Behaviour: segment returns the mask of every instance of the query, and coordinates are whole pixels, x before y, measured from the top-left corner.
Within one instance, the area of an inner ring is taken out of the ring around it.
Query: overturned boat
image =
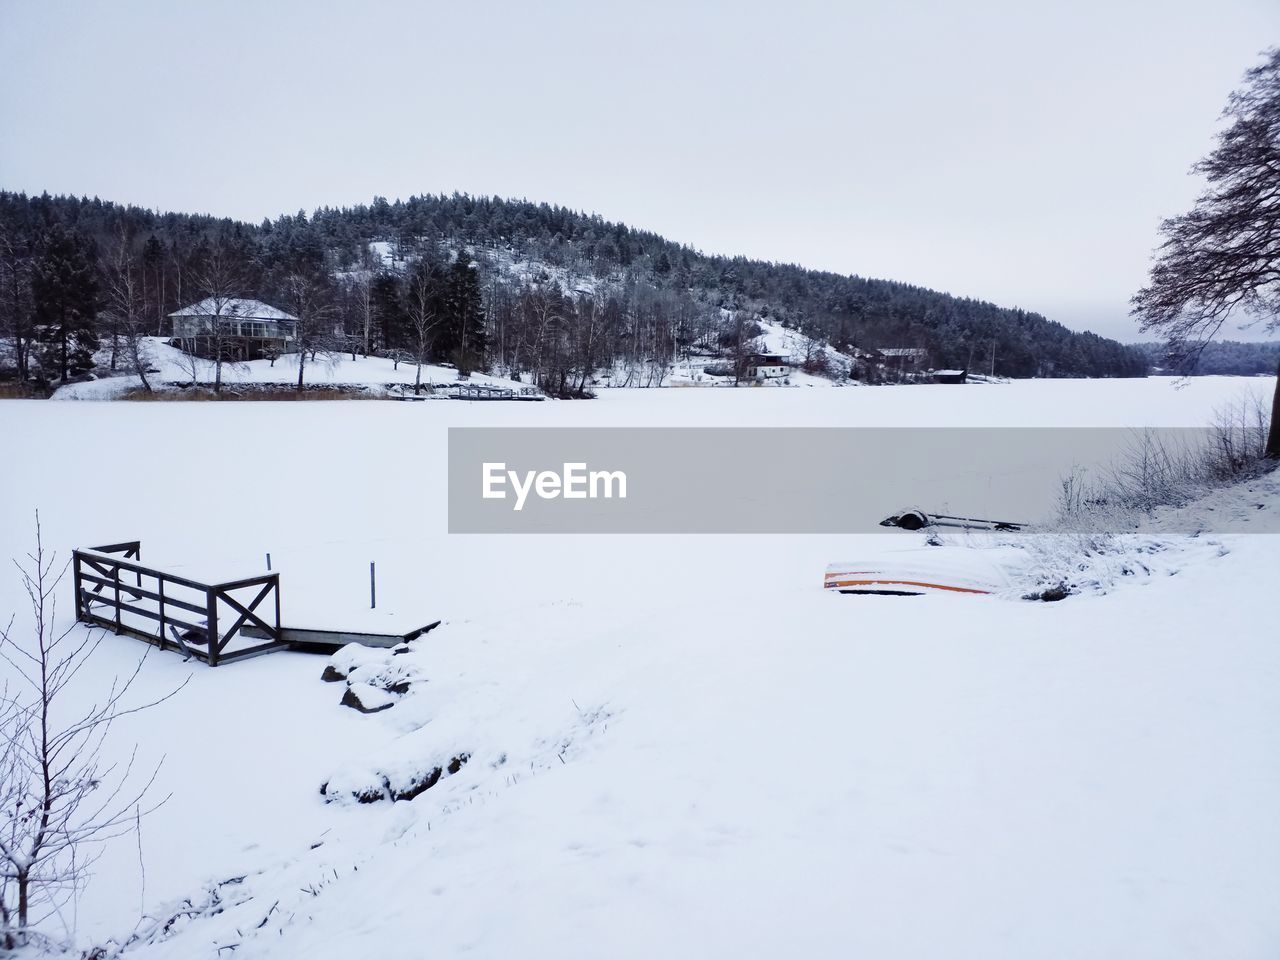
[[[1013,532],[1022,530],[1028,524],[1018,521],[1002,521],[925,512],[917,507],[903,510],[881,521],[880,526],[897,528],[912,531],[936,527],[980,531]]]
[[[845,594],[908,596],[929,594],[988,595],[1004,590],[1008,578],[996,555],[1001,552],[964,548],[927,547],[915,549],[894,551],[860,561],[835,562],[827,566],[824,577],[824,589]]]

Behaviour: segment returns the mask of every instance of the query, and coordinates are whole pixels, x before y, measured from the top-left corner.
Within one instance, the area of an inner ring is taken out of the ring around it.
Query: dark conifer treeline
[[[556,206],[490,198],[429,196],[286,216],[254,226],[204,215],[162,214],[99,200],[0,193],[0,332],[15,355],[0,362],[28,375],[33,356],[47,376],[68,377],[84,369],[98,338],[116,338],[122,309],[105,296],[107,264],[129,273],[144,334],[167,335],[167,314],[208,294],[211,262],[231,267],[229,278],[242,296],[264,299],[296,314],[300,303],[322,316],[339,317],[345,342],[312,345],[402,354],[531,377],[556,394],[584,390],[595,370],[611,366],[635,385],[660,382],[668,360],[721,345],[742,317],[780,322],[844,351],[857,347],[916,346],[928,348],[933,365],[989,371],[1008,376],[1131,376],[1146,373],[1144,353],[1092,334],[1074,332],[1037,314],[887,281],[803,269],[799,266],[706,255],[653,234]]]
[[[1198,346],[1191,357],[1184,360],[1179,357],[1169,358],[1166,346],[1161,343],[1141,343],[1132,345],[1145,356],[1151,366],[1173,374],[1202,375],[1233,375],[1237,376],[1274,375],[1280,359],[1280,342],[1208,341]]]

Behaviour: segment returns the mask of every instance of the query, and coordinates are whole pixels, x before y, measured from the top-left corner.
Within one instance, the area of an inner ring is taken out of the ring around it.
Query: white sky
[[[82,194],[158,208],[259,219],[285,212],[442,190],[524,197],[599,213],[704,249],[900,280],[1037,310],[1074,327],[1134,340],[1126,301],[1143,281],[1160,218],[1186,209],[1199,188],[1186,169],[1209,149],[1226,96],[1263,48],[1280,40],[1280,5],[1273,0],[1150,0],[1146,2],[741,2],[689,3],[523,2],[177,2],[0,0],[0,188]]]

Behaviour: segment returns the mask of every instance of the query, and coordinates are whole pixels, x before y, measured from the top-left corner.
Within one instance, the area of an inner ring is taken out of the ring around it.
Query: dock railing
[[[271,573],[222,583],[205,583],[141,564],[139,540],[73,550],[73,568],[76,620],[135,637],[165,649],[176,649],[211,666],[288,647],[281,635],[279,573]],[[247,640],[241,629],[250,624],[261,643],[227,649],[236,639]],[[148,622],[157,624],[154,632],[147,628]]]

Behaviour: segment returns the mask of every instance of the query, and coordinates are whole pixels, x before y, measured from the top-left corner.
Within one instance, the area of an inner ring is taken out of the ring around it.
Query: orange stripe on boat
[[[909,586],[963,593],[988,595],[992,591],[986,590],[920,581],[896,579],[892,580],[876,579],[872,580],[845,580],[835,581],[827,580],[824,584],[825,589],[858,586]]]

